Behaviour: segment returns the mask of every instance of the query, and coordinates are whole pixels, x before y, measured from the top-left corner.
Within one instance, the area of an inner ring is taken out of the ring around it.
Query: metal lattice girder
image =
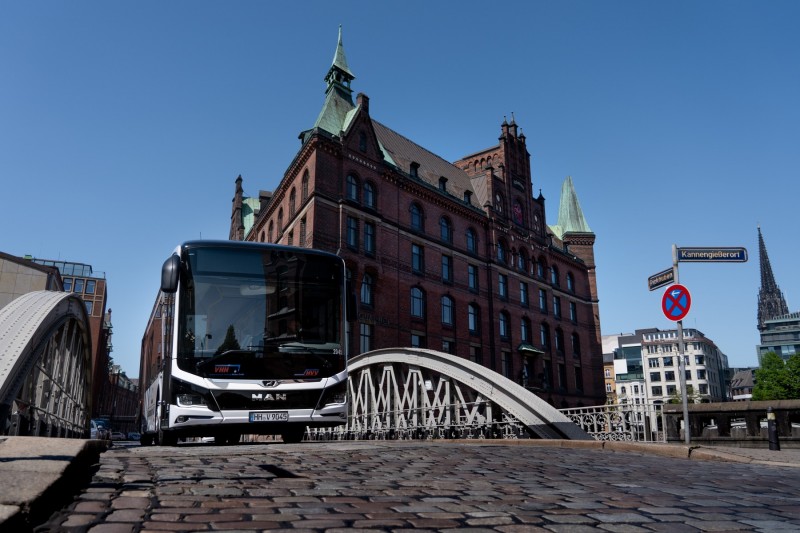
[[[90,387],[91,379],[91,343],[86,309],[82,299],[70,293],[47,291],[35,291],[17,298],[0,310],[0,434],[9,431],[7,425],[13,420],[17,425],[15,433],[49,436],[83,436],[87,433],[91,409]]]
[[[542,438],[585,440],[592,440],[591,436],[552,406],[528,390],[501,375],[471,361],[438,351],[410,348],[390,348],[365,353],[351,358],[348,365],[352,410],[349,430],[354,432],[373,431],[402,431],[407,428],[434,427],[460,428],[493,423],[498,419],[505,419],[525,427],[530,434]]]

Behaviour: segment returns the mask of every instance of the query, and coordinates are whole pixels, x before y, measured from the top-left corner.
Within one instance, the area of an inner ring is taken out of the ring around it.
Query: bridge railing
[[[606,441],[658,442],[666,442],[665,424],[665,417],[662,404],[649,402],[636,404],[618,404],[576,408],[560,409],[562,413],[597,440]]]

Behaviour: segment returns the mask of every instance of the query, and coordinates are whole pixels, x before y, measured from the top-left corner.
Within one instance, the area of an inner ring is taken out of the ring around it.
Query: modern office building
[[[557,224],[547,226],[544,196],[533,181],[527,141],[514,119],[501,121],[499,143],[451,163],[371,117],[369,97],[359,93],[354,100],[351,84],[355,77],[346,61],[340,33],[331,67],[327,73],[324,103],[314,124],[300,134],[301,145],[274,192],[260,192],[257,200],[244,194],[242,177],[236,179],[229,238],[316,248],[337,253],[345,260],[358,300],[358,318],[350,333],[351,354],[387,347],[402,346],[426,347],[469,358],[526,386],[559,408],[605,403],[594,253],[595,236],[585,219],[571,177],[562,183]]]
[[[800,312],[795,312],[765,320],[760,329],[760,338],[761,342],[757,347],[758,360],[760,366],[763,355],[769,352],[773,352],[785,359],[787,359],[795,354],[800,354]]]
[[[27,259],[0,252],[0,309],[15,299],[30,292],[44,290],[63,291],[63,283],[57,267],[45,266],[33,263]]]
[[[729,369],[727,356],[718,349],[714,342],[697,329],[683,329],[684,345],[683,355],[685,363],[685,374],[687,389],[690,393],[690,402],[721,402],[729,400]],[[666,403],[679,397],[680,393],[679,354],[678,330],[656,330],[644,333],[642,337],[642,351],[644,372],[649,399]]]

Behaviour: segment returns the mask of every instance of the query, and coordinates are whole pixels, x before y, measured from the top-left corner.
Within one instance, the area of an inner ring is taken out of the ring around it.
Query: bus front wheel
[[[292,427],[294,428],[284,430],[281,434],[282,439],[284,443],[300,443],[302,440],[305,433],[305,426]]]

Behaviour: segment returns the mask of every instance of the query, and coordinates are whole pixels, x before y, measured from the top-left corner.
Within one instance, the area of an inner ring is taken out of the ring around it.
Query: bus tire
[[[176,446],[178,441],[178,437],[174,432],[168,431],[159,430],[158,441],[160,446]]]

